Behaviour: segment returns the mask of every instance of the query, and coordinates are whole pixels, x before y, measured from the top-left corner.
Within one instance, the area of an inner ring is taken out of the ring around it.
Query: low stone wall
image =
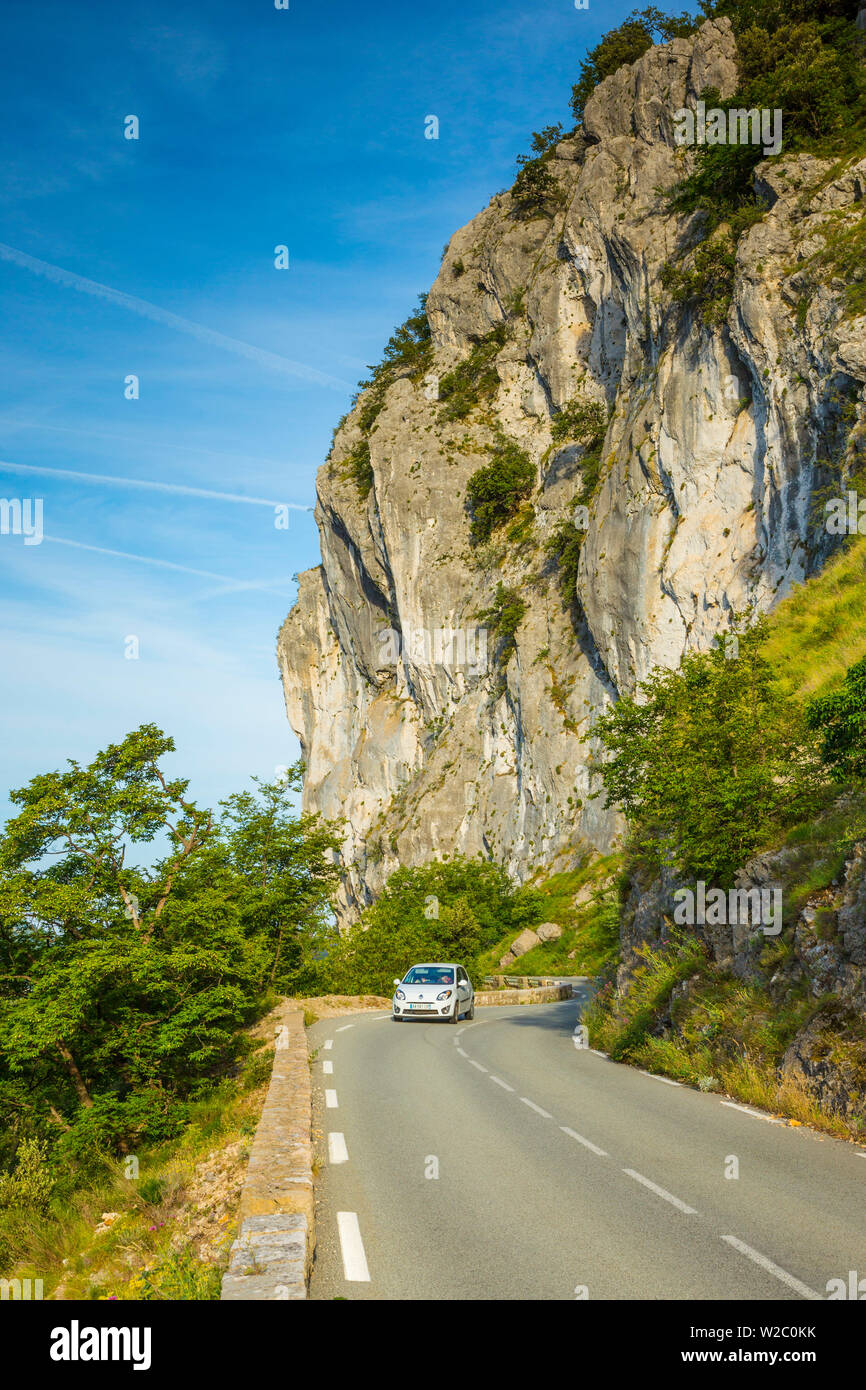
[[[307,1279],[315,1245],[315,1214],[312,1162],[312,1089],[303,1011],[291,1000],[275,1012],[277,1035],[273,1070],[267,1096],[252,1147],[241,1198],[239,1228],[221,1288],[222,1301],[306,1299]]]
[[[560,984],[526,989],[509,989],[475,992],[475,1004],[479,1006],[496,1005],[531,1004],[551,1002],[573,998],[573,992],[571,984]]]

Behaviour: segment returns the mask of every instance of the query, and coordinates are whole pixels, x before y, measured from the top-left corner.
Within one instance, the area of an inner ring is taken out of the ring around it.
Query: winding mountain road
[[[320,1179],[317,1194],[317,1250],[310,1290],[311,1299],[470,1300],[649,1299],[826,1300],[828,1280],[866,1274],[866,1150],[615,1063],[574,1043],[583,992],[552,1005],[478,1008],[474,1023],[392,1022],[389,1015],[365,1014],[320,1021],[310,1029]]]

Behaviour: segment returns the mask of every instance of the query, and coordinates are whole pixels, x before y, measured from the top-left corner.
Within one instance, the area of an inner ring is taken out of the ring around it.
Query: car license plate
[[[428,1003],[424,1002],[416,1002],[408,1004],[408,1007],[412,1010],[426,1011],[429,1012],[435,1011],[434,1005],[432,1002]]]

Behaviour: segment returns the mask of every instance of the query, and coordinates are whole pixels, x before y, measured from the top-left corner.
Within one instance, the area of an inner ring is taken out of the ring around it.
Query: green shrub
[[[153,1177],[139,1180],[137,1191],[141,1201],[148,1205],[159,1205],[163,1199],[166,1189],[166,1183],[164,1179]]]
[[[735,247],[731,236],[716,236],[700,244],[694,254],[691,265],[668,263],[662,268],[661,283],[671,294],[673,301],[692,306],[707,326],[719,326],[725,322],[730,307],[734,286],[736,263]]]
[[[526,604],[516,589],[507,587],[499,580],[492,605],[476,615],[478,621],[484,623],[494,639],[497,663],[501,671],[505,670],[512,655],[516,648],[516,633],[525,615]]]
[[[21,1208],[44,1212],[48,1207],[54,1185],[54,1178],[48,1166],[48,1146],[46,1142],[33,1138],[23,1138],[18,1147],[15,1168],[10,1172],[0,1174],[0,1209]]]
[[[545,543],[545,550],[556,562],[559,588],[564,598],[570,603],[575,600],[579,560],[585,533],[570,518],[560,522]]]
[[[468,480],[466,493],[467,503],[472,516],[470,535],[473,545],[486,542],[495,530],[515,515],[522,501],[528,497],[535,483],[536,469],[527,453],[512,439],[500,433],[495,444],[490,447],[491,463],[475,471]]]
[[[346,469],[349,476],[355,484],[360,497],[365,500],[373,486],[374,480],[369,441],[365,436],[354,445],[346,460]]]
[[[608,420],[608,413],[604,405],[598,402],[575,397],[555,413],[551,422],[551,434],[554,441],[560,443],[569,440],[582,444],[588,449],[600,448],[606,431]]]
[[[866,87],[863,62],[864,39],[852,23],[857,7],[842,0],[801,0],[789,6],[778,0],[724,0],[713,7],[713,13],[730,15],[738,41],[739,81],[737,93],[723,101],[713,89],[701,94],[709,107],[783,110],[784,152],[806,149],[821,154],[859,153],[866,129]],[[765,157],[761,145],[728,143],[694,146],[694,170],[672,191],[671,206],[683,213],[703,209],[708,232],[754,197],[753,178],[755,165]]]
[[[467,357],[453,369],[442,377],[439,384],[439,398],[443,405],[441,413],[444,420],[464,419],[483,399],[491,397],[499,387],[499,377],[495,365],[495,358],[508,340],[510,332],[508,325],[503,322],[496,325],[486,334],[474,343]]]

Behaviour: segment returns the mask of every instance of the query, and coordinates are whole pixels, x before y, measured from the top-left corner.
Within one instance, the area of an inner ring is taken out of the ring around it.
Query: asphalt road
[[[478,1008],[475,1023],[392,1022],[389,1015],[366,1014],[321,1021],[310,1029],[319,1163],[317,1249],[310,1291],[312,1299],[666,1299],[793,1300],[827,1299],[828,1280],[866,1274],[866,1150],[736,1108],[719,1097],[660,1080],[574,1045],[581,999],[549,1005]]]

